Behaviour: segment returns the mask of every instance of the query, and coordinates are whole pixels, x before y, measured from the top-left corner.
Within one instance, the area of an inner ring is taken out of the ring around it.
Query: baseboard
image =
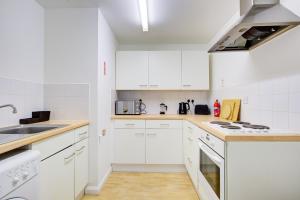
[[[139,165],[131,164],[113,164],[112,167],[112,171],[115,172],[150,172],[167,173],[186,172],[186,169],[184,165],[148,165],[144,164]]]
[[[88,185],[85,190],[85,194],[93,195],[97,195],[99,194],[101,190],[108,178],[112,171],[112,167],[111,166],[105,175],[102,179],[103,180],[99,180],[97,185]]]

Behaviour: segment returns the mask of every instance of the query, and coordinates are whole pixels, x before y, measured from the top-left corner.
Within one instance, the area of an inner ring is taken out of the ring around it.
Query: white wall
[[[280,36],[258,48],[248,52],[216,53],[212,55],[212,90],[210,99],[211,105],[216,98],[230,98],[239,97],[243,99],[241,119],[247,121],[266,124],[279,129],[283,128],[296,129],[300,129],[299,121],[300,119],[300,111],[297,107],[297,103],[300,99],[300,65],[299,49],[300,41],[300,26]],[[300,9],[299,2],[292,0],[284,0],[282,3],[293,10],[296,14],[300,15]]]
[[[59,9],[46,9],[46,54],[45,58],[46,62],[45,66],[45,107],[50,109],[53,112],[52,119],[89,119],[90,123],[90,136],[89,143],[90,147],[89,158],[89,183],[88,192],[94,192],[99,188],[105,175],[109,170],[112,157],[112,140],[110,132],[111,103],[115,98],[114,84],[115,64],[115,52],[117,47],[117,43],[111,30],[102,15],[100,10],[93,8],[63,8]],[[103,70],[104,61],[106,63],[107,69],[107,73],[104,77]],[[106,136],[102,138],[102,130],[107,130]]]
[[[43,88],[42,84],[44,79],[43,75],[44,63],[44,9],[34,0],[25,0],[21,1],[17,0],[0,0],[0,28],[1,26],[0,36],[0,105],[10,103],[14,104],[18,110],[18,114],[13,115],[10,109],[0,109],[0,127],[18,124],[20,118],[24,118],[31,117],[31,112],[41,110],[43,109]]]
[[[101,131],[99,134],[100,139],[99,142],[99,158],[98,162],[99,170],[98,168],[99,178],[98,183],[103,183],[106,175],[110,172],[111,168],[111,164],[113,155],[113,136],[112,131],[111,116],[114,111],[112,107],[113,103],[116,99],[115,82],[115,54],[118,44],[114,35],[107,22],[99,9],[98,22],[98,36],[99,40],[98,47],[99,56],[98,73],[98,123],[99,121],[98,128],[100,130],[105,130],[107,134],[103,135]],[[106,65],[106,71],[104,68]]]

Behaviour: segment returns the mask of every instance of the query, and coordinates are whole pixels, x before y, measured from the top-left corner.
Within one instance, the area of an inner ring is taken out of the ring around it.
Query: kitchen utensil
[[[167,110],[168,107],[166,107],[168,106],[163,103],[161,103],[160,106],[160,114],[162,115],[166,114]]]
[[[185,102],[181,102],[180,104],[179,102],[179,106],[178,113],[182,115],[186,115],[190,109],[190,108],[189,104]]]

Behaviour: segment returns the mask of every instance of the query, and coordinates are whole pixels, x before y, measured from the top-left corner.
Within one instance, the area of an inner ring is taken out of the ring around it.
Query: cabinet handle
[[[171,126],[169,125],[171,124],[160,124],[160,126],[167,127]]]
[[[189,157],[187,158],[189,163],[192,164],[192,161]]]
[[[191,87],[193,85],[184,84],[183,87]]]
[[[73,153],[69,156],[64,158],[65,161],[67,161],[75,156],[75,153]]]
[[[156,136],[158,134],[154,133],[149,133],[146,135],[151,136]]]
[[[144,133],[135,133],[136,136],[140,135],[144,135]]]
[[[135,124],[124,124],[127,126],[135,126]]]
[[[79,136],[86,135],[87,133],[87,131],[81,133],[79,133]]]
[[[139,85],[139,87],[147,87],[149,85]]]
[[[86,147],[87,146],[83,146],[79,149],[75,151],[79,152],[85,149]]]
[[[159,85],[150,85],[150,87],[159,87]]]

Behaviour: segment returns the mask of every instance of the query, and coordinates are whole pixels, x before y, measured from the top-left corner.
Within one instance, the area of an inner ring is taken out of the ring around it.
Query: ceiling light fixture
[[[149,28],[148,27],[148,15],[147,0],[138,0],[140,13],[140,16],[143,29],[144,32],[147,32]]]

